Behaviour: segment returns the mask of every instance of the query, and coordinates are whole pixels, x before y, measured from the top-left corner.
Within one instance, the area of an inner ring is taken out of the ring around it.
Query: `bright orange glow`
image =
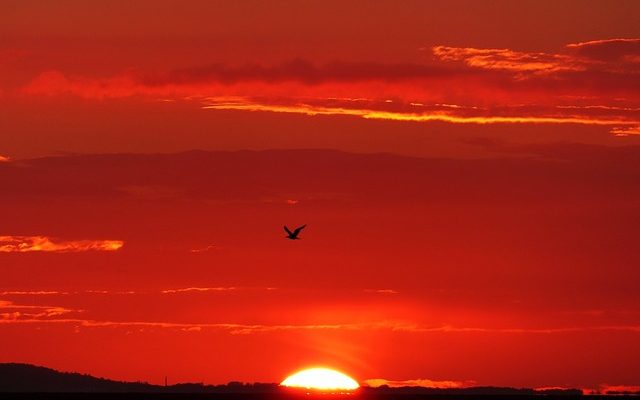
[[[340,372],[326,368],[311,368],[303,370],[291,375],[281,382],[281,386],[321,390],[354,390],[360,387],[355,380]]]

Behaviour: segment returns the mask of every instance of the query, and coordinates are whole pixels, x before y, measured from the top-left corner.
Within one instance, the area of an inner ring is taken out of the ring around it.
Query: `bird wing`
[[[294,235],[294,233],[290,231],[288,227],[285,224],[284,229],[288,235]]]
[[[305,225],[303,225],[295,229],[294,233],[293,231],[294,236],[297,236],[300,232],[301,231],[307,226]]]

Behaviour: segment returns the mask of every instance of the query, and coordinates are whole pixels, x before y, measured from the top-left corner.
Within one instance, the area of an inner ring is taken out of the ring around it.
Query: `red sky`
[[[637,234],[640,219],[640,10],[637,2],[506,1],[378,2],[219,2],[197,1],[81,2],[4,1],[0,9],[0,205],[4,211],[0,231],[0,362],[27,362],[125,380],[226,382],[230,380],[273,382],[304,366],[323,365],[338,368],[360,380],[377,379],[439,385],[567,386],[584,388],[639,385],[640,309]],[[298,242],[284,240],[284,225],[309,224]]]

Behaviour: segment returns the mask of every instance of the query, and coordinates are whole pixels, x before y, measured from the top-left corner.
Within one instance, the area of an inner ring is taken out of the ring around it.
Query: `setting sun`
[[[359,388],[359,384],[352,378],[340,372],[326,368],[311,368],[303,370],[291,375],[281,382],[281,386],[323,390],[353,390]]]

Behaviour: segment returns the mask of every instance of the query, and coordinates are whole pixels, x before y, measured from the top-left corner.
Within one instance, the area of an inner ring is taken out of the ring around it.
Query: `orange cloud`
[[[512,71],[521,72],[541,72],[548,73],[564,71],[581,71],[586,68],[574,62],[573,58],[565,55],[541,53],[523,52],[519,52],[507,49],[490,49],[464,48],[441,46],[435,46],[432,50],[434,55],[439,59],[445,61],[460,61],[471,67]]]
[[[0,292],[0,295],[36,295],[34,296],[43,295],[67,295],[71,293],[69,292],[53,291],[2,291],[4,292]]]
[[[436,109],[422,105],[416,111],[386,111],[382,110],[343,106],[326,106],[301,102],[296,102],[292,104],[275,104],[269,101],[261,102],[256,99],[235,97],[232,101],[228,99],[210,98],[204,101],[203,109],[255,111],[302,114],[311,116],[320,115],[341,115],[354,116],[366,119],[378,119],[409,122],[424,122],[437,121],[453,123],[470,124],[575,124],[611,126],[611,133],[623,136],[619,133],[631,134],[640,128],[640,116],[622,114],[611,116],[600,116],[586,113],[562,113],[550,111],[526,109],[518,110],[511,110],[512,115],[497,115],[509,110],[501,110],[492,115],[483,110],[475,115],[471,113],[465,107],[449,107]],[[464,112],[459,111],[464,108]]]
[[[625,394],[640,394],[640,385],[636,385],[632,384],[631,385],[602,383],[596,388],[591,387],[582,389],[583,393],[591,395],[598,394],[620,395]]]
[[[640,393],[640,385],[621,385],[601,384],[599,389],[601,393],[606,393],[604,394],[611,393],[609,394],[618,393]]]
[[[569,390],[574,389],[570,387],[556,386],[541,386],[539,387],[534,388],[535,391],[545,391],[564,390]]]
[[[616,127],[615,127],[611,129],[610,133],[615,136],[619,136],[621,137],[635,135],[640,135],[640,125],[636,126]]]
[[[19,322],[25,320],[44,321],[42,322],[56,321],[57,317],[71,313],[80,311],[58,306],[38,305],[26,305],[18,304],[8,301],[0,300],[0,323]]]
[[[567,53],[552,53],[520,52],[507,49],[486,49],[437,46],[432,48],[433,54],[437,59],[445,61],[457,61],[462,62],[468,66],[477,68],[537,73],[582,72],[592,70],[615,72],[620,72],[629,67],[632,74],[640,60],[640,39],[606,39],[570,44],[566,45]]]
[[[44,236],[0,236],[0,252],[18,252],[18,253],[39,251],[44,252],[72,252],[95,251],[114,251],[118,250],[124,245],[124,241],[114,240],[89,240],[67,241],[55,241],[48,237]]]
[[[379,378],[372,379],[367,379],[363,381],[367,386],[374,387],[386,386],[394,388],[397,387],[417,387],[440,388],[461,388],[473,386],[477,383],[471,380],[463,381],[453,381],[449,380],[441,381],[426,379],[396,380],[390,380]]]
[[[240,291],[272,291],[277,289],[272,287],[247,287],[221,286],[219,287],[195,287],[163,289],[155,291],[146,291],[128,290],[120,291],[98,290],[65,291],[51,290],[6,290],[0,292],[0,296],[62,296],[87,294],[106,295],[142,295],[165,294],[198,293],[216,293]]]

